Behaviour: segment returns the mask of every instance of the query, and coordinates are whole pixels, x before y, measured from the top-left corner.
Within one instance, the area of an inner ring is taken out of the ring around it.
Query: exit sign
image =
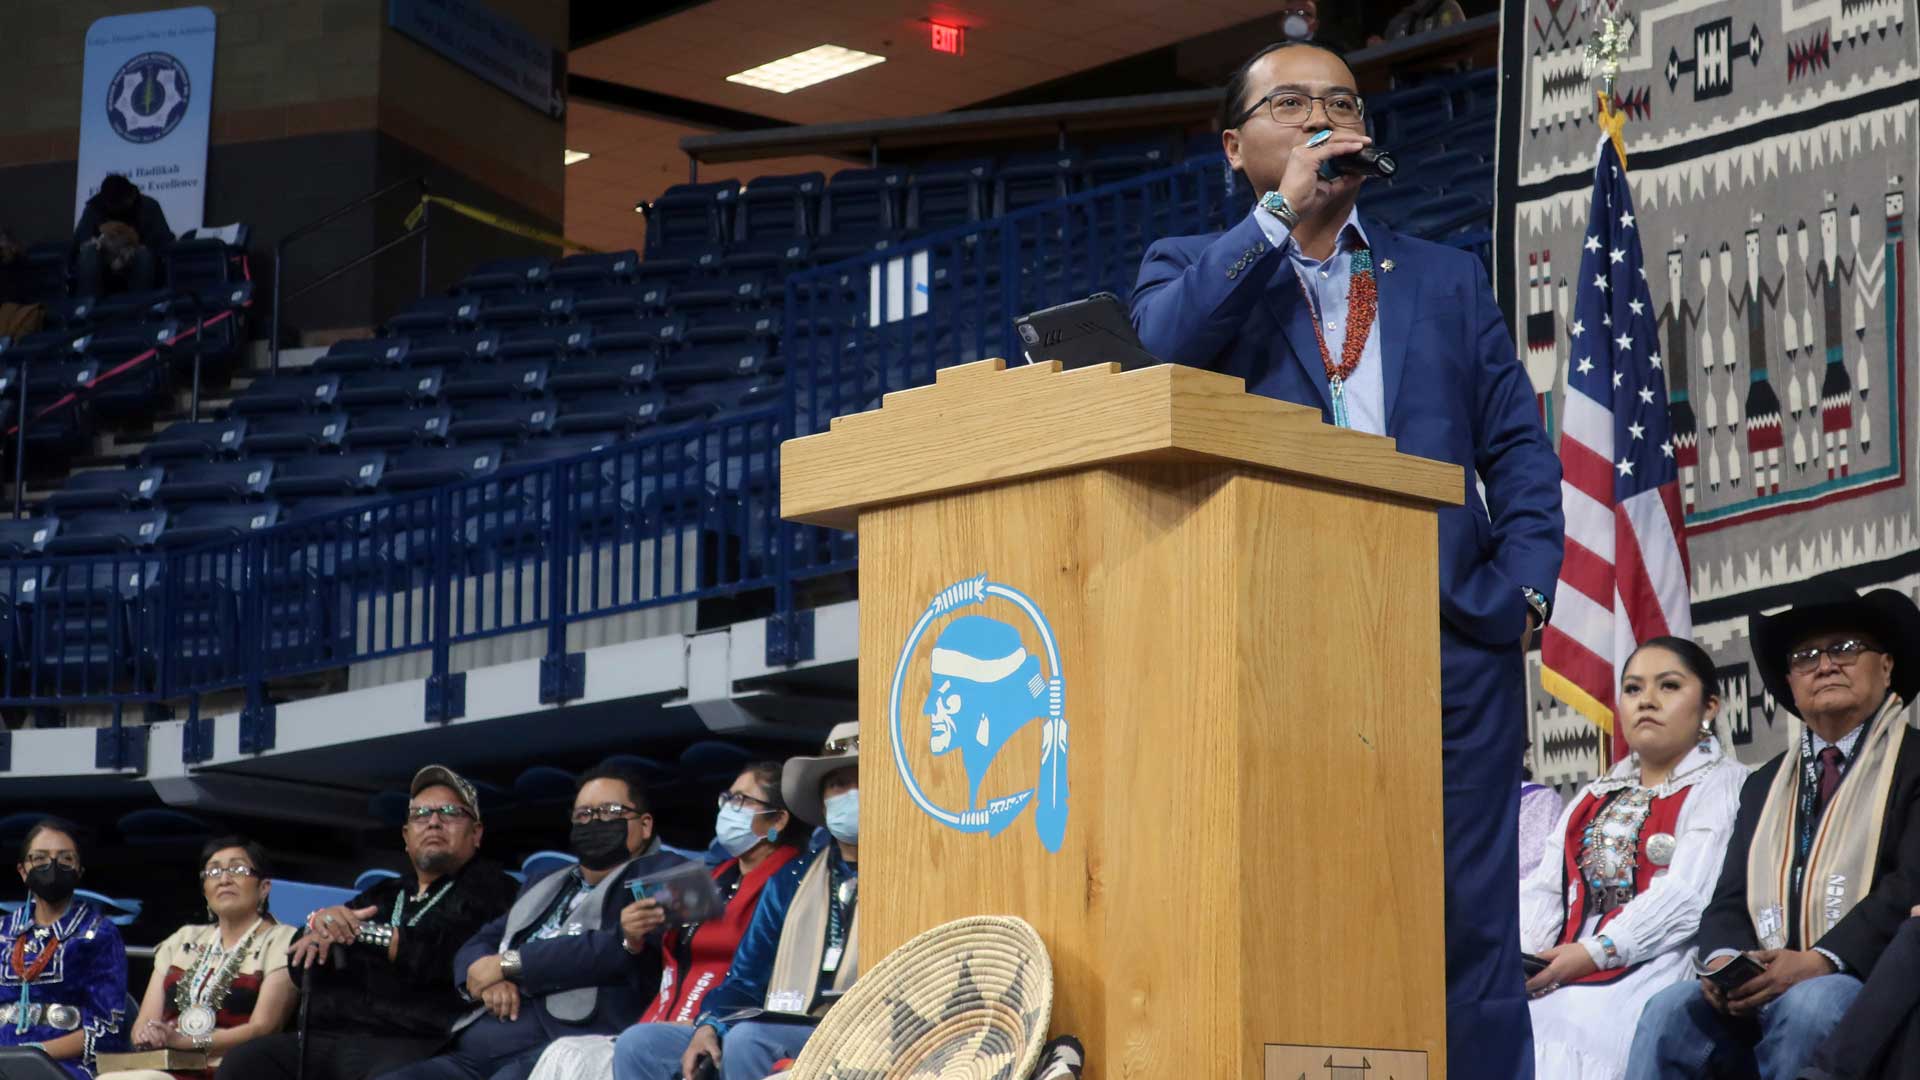
[[[936,23],[931,23],[931,46],[934,51],[958,56],[964,54],[964,28]]]

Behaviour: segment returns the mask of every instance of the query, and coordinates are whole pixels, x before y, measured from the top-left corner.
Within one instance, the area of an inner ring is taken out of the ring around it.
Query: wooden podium
[[[941,370],[934,385],[886,395],[883,406],[782,447],[783,515],[860,533],[860,711],[863,743],[861,956],[867,968],[919,931],[962,915],[1019,914],[1049,944],[1056,980],[1052,1029],[1084,1039],[1091,1078],[1361,1077],[1379,1080],[1445,1076],[1439,638],[1435,510],[1462,500],[1462,469],[1397,453],[1391,440],[1325,426],[1318,411],[1247,393],[1240,379],[1186,367],[1013,368],[996,359]]]

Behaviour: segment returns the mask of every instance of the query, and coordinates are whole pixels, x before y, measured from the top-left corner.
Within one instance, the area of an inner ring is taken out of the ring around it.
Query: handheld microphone
[[[1357,175],[1384,179],[1392,177],[1397,170],[1397,163],[1390,151],[1377,147],[1367,147],[1355,153],[1328,159],[1320,164],[1319,173],[1321,178],[1331,182],[1343,175]]]

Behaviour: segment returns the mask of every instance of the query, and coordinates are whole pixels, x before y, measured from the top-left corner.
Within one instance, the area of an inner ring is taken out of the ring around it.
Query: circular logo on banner
[[[185,116],[192,91],[186,66],[172,55],[155,51],[141,54],[127,61],[109,81],[106,106],[110,126],[120,137],[134,143],[152,143],[171,133]]]
[[[989,581],[984,575],[959,582],[939,592],[908,634],[890,683],[889,717],[894,763],[913,802],[935,820],[960,832],[997,835],[1032,804],[1036,831],[1045,849],[1057,852],[1063,843],[1068,811],[1067,757],[1068,727],[1064,712],[1064,683],[1057,644],[1043,614],[1031,599],[1012,587]],[[937,760],[957,755],[966,774],[968,797],[966,807],[942,807],[924,792],[908,761],[902,703],[909,677],[925,671],[930,687],[916,714],[925,718],[928,747]],[[1039,774],[1033,787],[1011,793],[982,796],[981,788],[992,764],[1012,738],[1038,720],[1041,745]],[[1023,627],[1037,636],[1038,652],[1029,650]]]

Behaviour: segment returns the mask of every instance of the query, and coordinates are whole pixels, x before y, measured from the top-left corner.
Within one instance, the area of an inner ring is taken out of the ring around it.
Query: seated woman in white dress
[[[1694,933],[1716,883],[1747,771],[1724,753],[1712,730],[1720,705],[1711,658],[1693,641],[1661,636],[1639,646],[1624,668],[1616,715],[1632,753],[1585,789],[1560,818],[1544,857],[1520,888],[1522,949],[1548,962],[1528,980],[1537,1076],[1542,1080],[1620,1080],[1643,1004],[1659,990],[1692,976]]]

